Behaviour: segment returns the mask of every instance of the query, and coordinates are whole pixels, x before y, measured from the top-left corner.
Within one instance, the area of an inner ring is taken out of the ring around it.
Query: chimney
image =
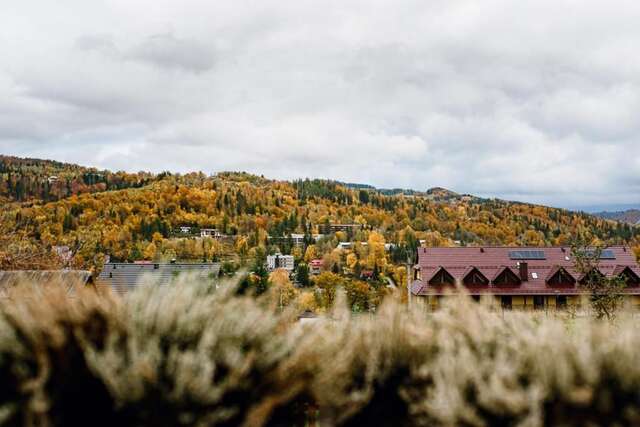
[[[526,262],[521,261],[519,264],[519,268],[520,278],[522,282],[528,281],[528,263]]]

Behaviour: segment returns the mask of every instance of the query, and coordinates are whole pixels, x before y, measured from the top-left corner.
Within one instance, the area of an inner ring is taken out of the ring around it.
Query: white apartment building
[[[288,271],[293,271],[295,268],[294,256],[290,255],[283,255],[279,253],[273,255],[267,255],[267,268],[269,271],[273,271],[279,268],[282,268]]]

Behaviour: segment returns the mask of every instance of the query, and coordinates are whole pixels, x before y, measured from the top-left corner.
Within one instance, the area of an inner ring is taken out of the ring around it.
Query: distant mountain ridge
[[[424,191],[402,188],[378,188],[369,184],[353,183],[348,183],[336,181],[336,183],[350,189],[359,190],[375,191],[384,195],[398,195],[400,194],[412,196],[422,196],[426,198],[443,201],[463,198],[481,200],[481,198],[467,194],[460,194],[442,187],[433,187]]]
[[[595,213],[593,215],[606,219],[614,220],[616,221],[640,226],[640,209],[628,209],[630,210],[612,212],[606,211]]]

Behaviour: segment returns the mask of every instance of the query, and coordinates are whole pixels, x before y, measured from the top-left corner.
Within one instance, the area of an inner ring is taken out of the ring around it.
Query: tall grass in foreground
[[[339,303],[328,319],[309,324],[296,323],[294,311],[278,312],[267,298],[257,300],[196,284],[184,283],[175,287],[145,288],[122,299],[85,292],[70,300],[59,291],[18,293],[0,303],[0,422],[4,425],[150,425],[282,426],[303,425],[316,416],[322,426],[443,426],[640,425],[640,330],[631,318],[620,318],[616,324],[583,320],[566,321],[517,312],[502,316],[464,299],[429,317],[389,301],[375,316],[353,316]]]

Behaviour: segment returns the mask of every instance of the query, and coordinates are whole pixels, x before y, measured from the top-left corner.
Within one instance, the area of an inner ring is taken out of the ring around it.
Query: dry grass
[[[300,425],[319,408],[320,425],[457,426],[640,425],[640,370],[638,354],[640,335],[635,320],[621,316],[615,324],[585,320],[566,321],[516,312],[501,317],[469,301],[461,301],[429,316],[389,302],[374,316],[351,316],[339,302],[326,319],[310,324],[297,323],[293,312],[280,313],[265,300],[234,296],[232,292],[203,285],[184,283],[170,288],[145,288],[122,299],[87,292],[71,300],[53,288],[51,292],[15,294],[0,304],[0,421],[5,425],[154,425],[281,426]]]

